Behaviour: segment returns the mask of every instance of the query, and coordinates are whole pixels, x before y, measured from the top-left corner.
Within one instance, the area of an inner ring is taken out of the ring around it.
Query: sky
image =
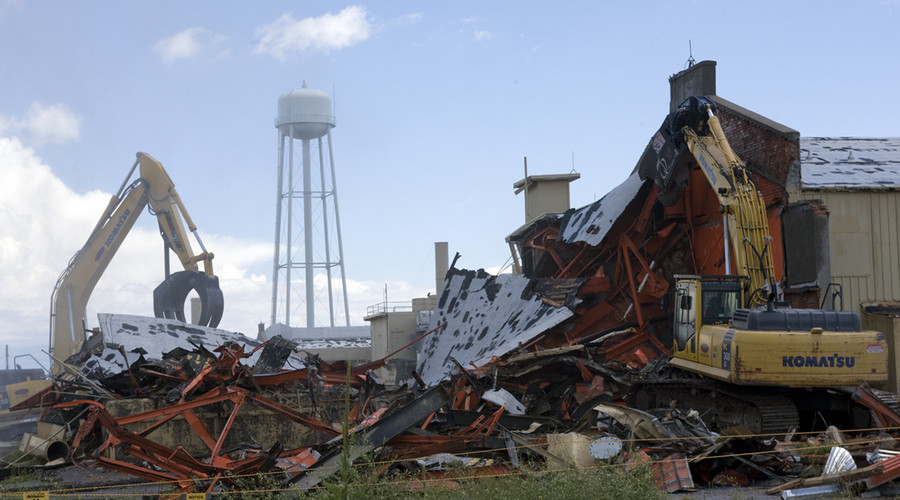
[[[572,206],[591,204],[626,178],[668,111],[668,77],[688,67],[688,59],[717,61],[717,95],[799,131],[804,136],[900,137],[900,58],[900,0],[759,2],[703,1],[566,2],[498,1],[261,2],[211,1],[47,1],[0,0],[0,342],[6,346],[6,366],[34,367],[49,343],[50,297],[58,276],[85,240],[141,150],[164,164],[214,260],[225,298],[225,313],[219,328],[255,335],[258,323],[270,323],[279,136],[274,124],[279,96],[303,84],[331,95],[337,124],[332,134],[351,325],[364,326],[367,307],[383,301],[402,302],[434,292],[434,242],[446,241],[460,268],[501,271],[511,260],[505,237],[524,223],[524,199],[511,186],[524,175],[524,157],[531,175],[577,172],[582,177],[570,185]],[[144,212],[95,289],[88,306],[88,327],[95,327],[97,313],[152,315],[152,290],[163,278],[162,249],[155,218]]]

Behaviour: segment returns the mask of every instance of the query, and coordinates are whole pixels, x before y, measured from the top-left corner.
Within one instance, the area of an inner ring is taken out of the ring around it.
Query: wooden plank
[[[766,494],[773,495],[786,490],[800,488],[818,486],[843,482],[851,483],[857,481],[880,474],[884,472],[884,467],[880,464],[875,464],[862,468],[831,475],[797,479],[769,489]]]

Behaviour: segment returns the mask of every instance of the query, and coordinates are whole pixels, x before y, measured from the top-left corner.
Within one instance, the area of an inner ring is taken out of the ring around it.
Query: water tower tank
[[[278,100],[278,114],[276,120],[276,125],[285,135],[289,135],[296,139],[312,139],[321,137],[327,133],[329,129],[335,126],[335,119],[332,113],[331,98],[326,94],[318,90],[302,88],[288,91],[280,96]],[[293,124],[292,133],[288,131]]]

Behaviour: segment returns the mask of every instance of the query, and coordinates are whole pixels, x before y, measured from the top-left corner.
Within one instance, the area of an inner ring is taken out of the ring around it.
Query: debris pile
[[[554,470],[649,466],[658,489],[670,493],[706,486],[758,486],[787,497],[818,495],[842,487],[885,491],[900,474],[900,454],[893,436],[900,424],[896,396],[854,384],[887,381],[887,342],[882,333],[862,331],[854,313],[821,310],[789,311],[786,303],[818,303],[817,287],[805,286],[819,278],[796,270],[776,285],[775,276],[787,275],[781,249],[803,241],[802,228],[828,213],[787,202],[784,185],[751,172],[730,150],[708,99],[691,98],[692,108],[678,108],[654,136],[634,171],[622,184],[590,206],[537,218],[508,237],[516,273],[496,275],[449,266],[427,333],[415,340],[419,359],[405,386],[387,388],[374,374],[386,359],[355,366],[344,362],[329,363],[277,335],[263,344],[233,333],[171,320],[102,315],[101,329],[64,363],[54,386],[30,403],[42,405],[45,429],[22,444],[31,453],[61,441],[64,460],[116,469],[187,492],[240,488],[239,476],[271,474],[285,490],[318,488],[344,464],[373,456],[373,475],[443,481],[518,473],[525,456]],[[712,314],[704,306],[718,303],[731,309]],[[726,261],[734,263],[740,276],[731,276]]]
[[[525,456],[554,470],[598,468],[614,464],[650,464],[656,484],[663,492],[691,491],[703,486],[757,485],[796,495],[849,481],[861,488],[888,487],[900,470],[895,443],[886,429],[849,438],[833,427],[826,432],[788,436],[758,436],[744,428],[710,429],[697,412],[677,405],[645,411],[623,405],[631,381],[658,361],[638,367],[605,359],[610,340],[628,337],[628,329],[587,342],[513,355],[476,342],[448,352],[450,368],[443,378],[425,362],[411,386],[386,389],[371,371],[382,363],[356,367],[342,363],[326,363],[279,336],[262,343],[231,337],[213,349],[188,339],[189,350],[179,345],[154,357],[147,345],[129,350],[108,340],[82,366],[79,376],[58,377],[50,393],[57,400],[42,417],[66,448],[59,460],[70,460],[82,467],[99,466],[121,471],[183,492],[247,488],[238,478],[263,474],[275,476],[284,489],[318,488],[337,469],[341,458],[374,457],[378,475],[444,481],[517,473]],[[855,394],[888,426],[900,421],[900,416],[873,391],[860,387]],[[141,329],[186,329],[178,321],[111,316],[107,320]],[[27,446],[34,455],[45,440],[29,434]],[[452,340],[447,321],[425,339],[440,335]],[[843,452],[825,462],[823,454],[830,445]],[[822,474],[803,478],[820,462]],[[508,294],[503,285],[491,293]],[[102,354],[114,352],[121,362]]]

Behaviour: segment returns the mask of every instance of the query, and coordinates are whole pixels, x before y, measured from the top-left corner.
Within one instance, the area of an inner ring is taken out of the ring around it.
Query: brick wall
[[[750,121],[720,106],[718,110],[718,115],[724,131],[729,142],[737,154],[753,172],[770,180],[783,187],[786,182],[789,168],[794,161],[799,161],[800,156],[799,147],[799,141],[789,140],[783,136]]]

